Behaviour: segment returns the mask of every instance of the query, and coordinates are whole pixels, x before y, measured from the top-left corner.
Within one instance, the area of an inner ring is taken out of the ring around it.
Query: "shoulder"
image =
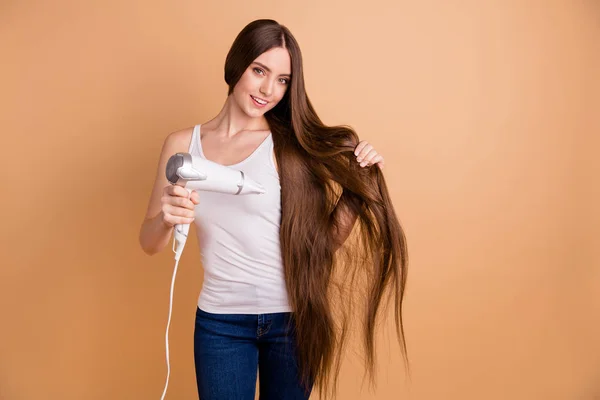
[[[171,155],[180,152],[188,152],[190,146],[193,130],[194,126],[171,132],[165,138],[163,143],[162,150],[163,155]]]
[[[167,135],[164,139],[160,154],[159,169],[162,169],[163,165],[166,165],[168,158],[174,154],[179,153],[183,153],[188,152],[194,127],[187,128],[172,132]]]
[[[190,143],[192,137],[194,126],[175,131],[168,134],[165,139],[165,145],[181,147],[182,146],[187,149]]]

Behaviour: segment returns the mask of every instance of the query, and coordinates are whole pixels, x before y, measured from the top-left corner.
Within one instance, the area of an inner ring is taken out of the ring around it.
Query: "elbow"
[[[151,256],[157,253],[158,251],[154,247],[149,245],[145,239],[143,232],[143,230],[140,230],[140,233],[138,239],[139,244],[141,248],[146,255]]]
[[[154,250],[147,246],[140,240],[140,246],[143,252],[147,255],[151,256],[155,254],[156,253]]]
[[[152,249],[142,247],[142,249],[146,255],[151,256],[152,256],[158,252]]]

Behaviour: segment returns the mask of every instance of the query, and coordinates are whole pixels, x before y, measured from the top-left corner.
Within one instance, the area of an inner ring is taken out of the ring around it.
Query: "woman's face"
[[[286,48],[276,47],[265,52],[255,59],[248,67],[234,88],[233,93],[234,98],[239,107],[250,117],[260,117],[276,106],[278,102],[282,99],[290,83],[291,77],[291,62],[289,53]]]

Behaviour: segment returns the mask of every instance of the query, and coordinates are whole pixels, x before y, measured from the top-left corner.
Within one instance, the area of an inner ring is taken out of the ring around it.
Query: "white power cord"
[[[167,376],[165,385],[161,400],[164,400],[167,391],[170,374],[169,347],[169,329],[171,320],[173,299],[174,286],[178,267],[179,260],[183,251],[187,238],[190,226],[188,223],[184,225],[175,225],[173,243],[173,251],[175,254],[175,261],[176,261],[173,273],[170,291],[169,313],[165,337],[167,369]]]

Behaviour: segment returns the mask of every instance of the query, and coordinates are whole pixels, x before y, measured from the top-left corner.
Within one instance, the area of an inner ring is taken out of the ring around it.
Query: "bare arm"
[[[179,187],[172,187],[166,177],[165,170],[168,159],[175,153],[188,151],[192,133],[192,128],[188,128],[180,131],[174,132],[168,135],[163,144],[159,160],[154,184],[149,201],[145,217],[140,228],[139,237],[139,242],[144,252],[150,255],[155,254],[163,250],[165,246],[169,243],[174,223],[183,223],[184,221],[177,222],[174,220],[166,221],[161,197],[171,195],[187,195],[187,191],[183,188]],[[179,206],[189,206],[190,200],[181,197]]]

